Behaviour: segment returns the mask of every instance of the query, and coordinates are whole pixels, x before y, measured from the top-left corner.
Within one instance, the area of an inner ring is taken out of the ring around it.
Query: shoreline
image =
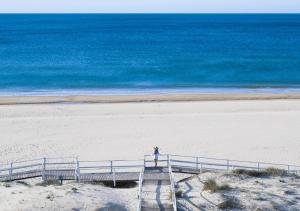
[[[300,93],[274,94],[241,94],[232,93],[228,94],[153,94],[123,95],[77,95],[55,96],[0,96],[0,105],[30,104],[40,104],[63,103],[131,103],[154,102],[181,102],[204,101],[221,101],[244,100],[284,100],[288,99],[292,100],[296,99],[300,99]]]

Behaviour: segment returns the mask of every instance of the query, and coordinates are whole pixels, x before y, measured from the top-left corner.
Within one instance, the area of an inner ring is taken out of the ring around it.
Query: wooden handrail
[[[177,204],[175,192],[175,186],[174,179],[172,171],[172,166],[170,162],[169,169],[169,173],[171,189],[172,202],[173,206],[173,210],[176,211],[177,211]]]
[[[300,173],[300,166],[296,165],[280,164],[264,162],[242,161],[236,160],[201,157],[187,156],[175,155],[161,154],[159,162],[168,162],[168,165],[190,168],[194,168],[198,171],[200,167],[206,169],[224,170],[228,170],[236,168],[255,169],[259,170],[267,168],[271,166],[278,167],[290,173],[291,172],[295,173],[299,175]],[[0,173],[1,177],[11,176],[15,173],[19,174],[23,172],[30,171],[27,169],[34,170],[39,170],[43,171],[50,170],[60,170],[64,167],[75,171],[76,165],[76,161],[67,161],[63,158],[58,158],[62,160],[61,162],[54,160],[57,158],[46,158],[46,162],[44,164],[45,158],[41,159],[35,159],[24,161],[13,162],[8,165],[0,166]],[[145,155],[143,160],[121,160],[99,161],[78,161],[82,165],[80,165],[79,169],[86,170],[112,169],[126,169],[143,168],[145,163],[152,162],[154,161],[149,159],[149,157],[154,155]],[[94,162],[95,164],[100,163],[102,165],[90,165]],[[45,165],[44,169],[42,167]],[[18,170],[17,172],[14,170]]]
[[[138,200],[138,204],[137,211],[141,211],[141,207],[142,203],[141,204],[142,200],[142,188],[143,178],[144,172],[144,168],[142,168],[142,169],[139,176],[139,185]]]

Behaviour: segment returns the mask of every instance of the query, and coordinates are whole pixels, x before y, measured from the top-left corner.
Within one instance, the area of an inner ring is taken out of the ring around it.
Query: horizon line
[[[300,14],[300,10],[299,12],[0,12],[0,15],[5,14],[134,14],[132,15],[137,14],[298,14],[296,15]]]

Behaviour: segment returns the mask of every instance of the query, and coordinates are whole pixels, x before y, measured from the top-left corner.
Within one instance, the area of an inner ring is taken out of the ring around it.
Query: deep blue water
[[[300,15],[281,15],[277,14],[267,15],[238,15],[164,14],[122,14],[90,15],[84,14],[62,15],[48,15],[0,15],[0,93],[8,92],[39,91],[71,91],[136,90],[165,90],[225,88],[232,88],[245,87],[249,88],[266,87],[277,87],[300,88]]]

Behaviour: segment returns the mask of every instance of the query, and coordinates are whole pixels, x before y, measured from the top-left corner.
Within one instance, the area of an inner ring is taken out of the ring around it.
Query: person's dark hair
[[[154,154],[158,154],[159,153],[159,149],[156,145],[156,147],[154,147]]]

